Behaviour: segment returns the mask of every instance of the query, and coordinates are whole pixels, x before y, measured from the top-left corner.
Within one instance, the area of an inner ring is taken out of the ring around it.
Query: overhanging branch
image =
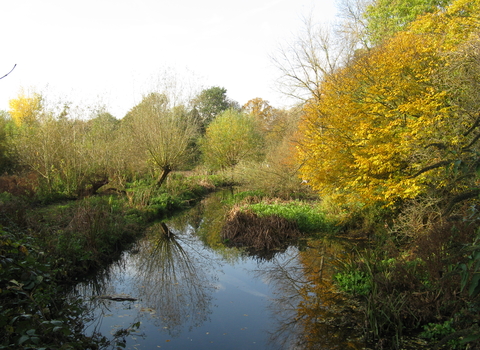
[[[0,78],[1,79],[5,78],[7,76],[15,69],[16,65],[16,63],[13,67],[8,73],[1,77]]]
[[[444,216],[450,214],[453,209],[454,205],[465,200],[477,197],[480,195],[480,188],[476,188],[476,189],[461,193],[453,197],[448,203],[443,213]]]
[[[446,161],[441,161],[432,165],[425,167],[412,176],[412,178],[414,178],[428,171],[447,165],[451,163],[451,161],[448,161],[444,160]]]

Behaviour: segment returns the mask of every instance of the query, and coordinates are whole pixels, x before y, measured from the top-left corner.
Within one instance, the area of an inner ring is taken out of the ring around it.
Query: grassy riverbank
[[[187,207],[215,188],[226,184],[223,178],[217,177],[174,175],[165,187],[157,188],[145,181],[127,184],[121,191],[109,190],[92,197],[43,201],[38,196],[15,196],[4,191],[0,198],[0,318],[0,349],[52,348],[73,349],[92,349],[107,345],[102,337],[92,338],[82,335],[83,326],[79,316],[82,310],[78,301],[64,297],[69,285],[83,276],[118,258],[122,251],[143,233],[145,226],[151,221]]]

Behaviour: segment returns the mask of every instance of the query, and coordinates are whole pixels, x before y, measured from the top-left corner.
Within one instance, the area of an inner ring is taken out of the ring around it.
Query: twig
[[[5,78],[7,76],[15,69],[16,65],[16,63],[13,67],[8,73],[1,77],[0,78],[1,79]]]

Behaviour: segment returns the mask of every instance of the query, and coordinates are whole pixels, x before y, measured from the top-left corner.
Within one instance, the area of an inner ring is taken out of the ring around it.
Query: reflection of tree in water
[[[77,284],[73,292],[75,295],[82,296],[89,299],[90,308],[99,307],[100,304],[105,304],[105,299],[100,299],[96,297],[106,295],[115,294],[115,287],[112,282],[117,276],[118,271],[126,270],[126,260],[124,255],[119,260],[115,261],[108,265],[96,271],[94,276],[87,277],[84,281]]]
[[[342,296],[336,292],[332,282],[332,272],[331,262],[344,249],[343,245],[330,241],[311,241],[307,249],[300,252],[289,249],[283,257],[279,256],[272,260],[273,265],[258,272],[258,276],[268,281],[276,290],[274,298],[270,307],[278,328],[271,335],[271,343],[280,344],[282,348],[308,349],[323,349],[327,350],[340,349],[360,349],[360,342],[347,340],[353,335],[352,329],[348,329],[345,324],[338,324],[341,317],[340,311],[344,300]]]
[[[190,252],[185,251],[176,235],[163,223],[156,223],[148,230],[147,238],[139,242],[139,253],[132,257],[132,261],[135,266],[135,284],[138,289],[138,296],[144,307],[154,309],[157,317],[167,325],[169,333],[173,335],[180,333],[182,325],[189,323],[191,327],[200,325],[207,318],[211,299],[210,293],[213,289],[213,285],[209,281],[204,270],[199,268],[197,258]]]
[[[203,199],[192,208],[187,211],[169,219],[168,226],[177,230],[185,232],[190,231],[191,235],[203,242],[204,246],[212,249],[226,261],[233,262],[241,256],[244,251],[237,248],[227,248],[221,238],[220,233],[225,221],[225,214],[228,208],[223,201],[232,197],[234,191],[230,189],[213,193]]]

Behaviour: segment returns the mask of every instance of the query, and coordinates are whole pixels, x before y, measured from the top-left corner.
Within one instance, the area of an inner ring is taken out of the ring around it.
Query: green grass
[[[328,220],[325,214],[317,208],[308,203],[300,201],[292,201],[288,202],[269,203],[263,202],[248,205],[248,208],[259,216],[266,216],[275,215],[297,223],[300,231],[307,233],[328,233],[335,232],[337,228],[334,222]]]

